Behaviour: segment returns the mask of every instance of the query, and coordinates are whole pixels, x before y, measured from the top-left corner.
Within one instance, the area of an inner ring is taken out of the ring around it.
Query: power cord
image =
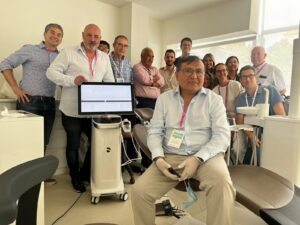
[[[172,206],[170,200],[168,199],[165,200],[159,203],[156,203],[156,216],[173,216],[179,219],[183,216],[186,216],[187,214],[184,210],[180,209],[175,206]]]
[[[81,197],[83,194],[84,193],[80,193],[79,195],[69,208],[60,216],[51,224],[53,225],[55,224],[63,217],[71,210]]]
[[[177,217],[175,218],[179,219],[183,216],[186,216],[187,214],[185,211],[174,207],[172,207],[172,216]]]
[[[130,135],[135,151],[138,156],[138,157],[132,159],[131,160],[127,154],[125,146],[124,141],[123,135],[121,135],[121,142],[123,147],[123,151],[125,155],[125,158],[127,158],[127,161],[121,164],[121,166],[124,166],[129,164],[135,161],[141,160],[142,159],[140,151],[139,151],[134,142],[134,140],[132,135],[130,132]]]

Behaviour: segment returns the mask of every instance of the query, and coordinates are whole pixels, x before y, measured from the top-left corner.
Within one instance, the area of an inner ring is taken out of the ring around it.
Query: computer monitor
[[[134,104],[133,87],[131,83],[112,83],[92,82],[87,83],[82,83],[78,88],[78,110],[80,115],[86,115],[109,114],[133,114],[134,110]]]

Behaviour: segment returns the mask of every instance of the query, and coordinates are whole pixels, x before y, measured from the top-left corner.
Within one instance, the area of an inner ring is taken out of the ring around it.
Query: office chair
[[[1,189],[0,200],[0,224],[3,225],[12,224],[16,219],[16,225],[37,225],[37,206],[41,182],[47,179],[51,178],[58,166],[58,159],[53,156],[46,156],[41,158],[35,159],[16,166],[6,171],[0,175],[0,185]]]
[[[297,209],[300,209],[300,189],[293,185],[290,181],[271,171],[261,167],[245,165],[237,165],[235,166],[230,166],[229,170],[233,184],[236,190],[236,200],[250,210],[263,219],[267,223],[271,225],[295,225],[300,224],[300,215]],[[136,124],[133,129],[133,135],[137,143],[146,156],[151,159],[151,153],[147,145],[147,128],[140,124]],[[194,191],[198,191],[199,181],[193,179],[192,187]],[[181,181],[175,188],[176,190],[185,191],[185,187]]]

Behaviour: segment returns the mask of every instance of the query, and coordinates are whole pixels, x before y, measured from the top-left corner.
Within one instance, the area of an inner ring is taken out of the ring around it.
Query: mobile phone
[[[181,177],[176,170],[177,169],[175,169],[171,167],[169,168],[168,169],[168,170],[170,173],[175,175],[180,178]]]

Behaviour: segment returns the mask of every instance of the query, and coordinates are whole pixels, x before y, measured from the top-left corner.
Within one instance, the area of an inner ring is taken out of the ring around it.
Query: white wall
[[[153,64],[154,66],[159,67],[161,66],[161,60],[162,38],[162,22],[150,16],[148,9],[140,5],[133,2],[130,2],[121,8],[121,31],[127,36],[129,40],[130,48],[128,51],[128,56],[133,64],[140,63],[140,54],[143,48],[148,47],[152,48],[155,56]]]
[[[251,0],[235,0],[231,1],[227,1],[184,15],[180,16],[170,19],[164,21],[163,26],[163,46],[179,43],[182,38],[187,36],[192,38],[193,40],[216,36],[219,35],[248,30],[249,30],[251,2]]]
[[[189,36],[193,39],[199,39],[227,33],[249,30],[249,21],[251,0],[234,0],[206,8],[189,14],[164,21],[152,18],[147,9],[135,3],[130,3],[120,8],[95,0],[54,0],[50,1],[46,0],[14,0],[4,1],[1,2],[0,25],[1,34],[0,37],[0,61],[27,43],[39,43],[43,38],[43,33],[45,25],[51,22],[59,23],[63,26],[65,34],[60,49],[66,47],[74,46],[79,44],[81,40],[81,33],[85,25],[91,23],[95,23],[101,28],[103,39],[112,43],[115,36],[119,34],[124,34],[128,37],[130,46],[128,55],[133,64],[140,62],[140,53],[142,49],[147,46],[153,49],[155,57],[153,64],[158,67],[162,66],[164,50],[165,46],[179,42],[182,37]],[[65,139],[57,140],[64,132],[60,124],[58,122],[54,129],[58,132],[53,132],[51,144],[49,146],[49,153],[59,157],[61,162],[60,167],[62,173],[66,165],[64,157]],[[0,74],[0,90],[2,89],[3,77]],[[16,74],[20,75],[22,69],[17,69]],[[6,86],[6,90],[10,92],[10,88]],[[61,121],[58,117],[56,121]]]
[[[153,19],[155,18],[150,18],[149,23],[149,40],[148,38],[149,47],[151,47],[153,49],[154,53],[154,60],[153,65],[154,65],[159,68],[165,64],[161,64],[162,61],[164,57],[163,58],[164,53],[161,51],[163,51],[162,40],[162,26],[163,22],[161,20]]]
[[[58,48],[70,47],[71,46],[78,45],[82,39],[81,37],[81,33],[85,25],[91,23],[95,23],[102,29],[102,38],[112,43],[114,36],[119,33],[120,27],[120,9],[116,7],[94,0],[78,0],[74,1],[70,0],[38,0],[13,0],[5,1],[1,1],[0,26],[1,33],[0,38],[0,61],[18,49],[23,45],[29,43],[36,44],[43,40],[43,34],[45,25],[52,22],[61,24],[65,33],[62,44]],[[1,74],[0,79],[0,89],[3,82],[3,77]],[[19,68],[16,72],[19,78],[21,71]]]

